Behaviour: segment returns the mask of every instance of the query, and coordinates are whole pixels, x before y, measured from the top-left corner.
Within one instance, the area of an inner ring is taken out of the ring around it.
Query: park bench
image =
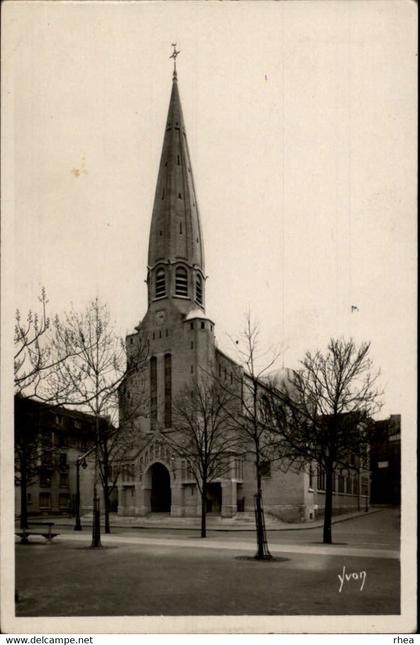
[[[26,528],[15,530],[16,535],[21,538],[21,544],[29,544],[29,535],[38,535],[44,537],[48,543],[52,543],[53,538],[59,535],[59,533],[52,532],[52,528],[54,525],[54,523],[32,523]],[[33,526],[37,526],[44,527],[40,530],[33,530]]]

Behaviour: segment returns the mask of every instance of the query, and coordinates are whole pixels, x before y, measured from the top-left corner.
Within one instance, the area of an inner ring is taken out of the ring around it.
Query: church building
[[[120,393],[121,425],[138,406],[140,413],[133,416],[135,442],[118,482],[118,514],[143,516],[152,513],[169,513],[176,517],[199,516],[201,512],[200,495],[194,479],[185,462],[172,452],[161,431],[172,427],[173,419],[173,401],[186,386],[192,387],[204,372],[215,372],[229,383],[241,367],[218,349],[215,339],[215,322],[206,315],[206,277],[204,245],[195,185],[175,65],[151,221],[147,273],[148,309],[134,333],[126,338],[128,360],[134,356],[140,343],[147,343],[147,359],[143,368],[123,384]],[[302,521],[315,518],[323,503],[322,478],[311,472],[286,473],[268,464],[263,476],[264,509],[287,521]],[[253,512],[256,488],[254,458],[232,458],[230,468],[222,477],[210,483],[207,509],[224,517],[232,517],[243,511]],[[334,500],[335,509],[357,507],[360,487],[343,490],[341,501]]]

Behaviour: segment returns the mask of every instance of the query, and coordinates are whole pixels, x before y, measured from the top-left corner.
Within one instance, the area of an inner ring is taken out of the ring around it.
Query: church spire
[[[172,57],[174,61],[172,87],[155,195],[149,241],[148,270],[149,304],[157,299],[169,298],[179,303],[179,299],[192,301],[196,305],[204,307],[204,254],[199,214],[185,127],[178,87],[176,60],[179,53],[174,42]],[[185,310],[185,303],[181,308]]]

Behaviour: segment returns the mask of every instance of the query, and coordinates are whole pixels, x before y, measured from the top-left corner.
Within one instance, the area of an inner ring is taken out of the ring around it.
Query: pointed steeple
[[[184,121],[178,87],[176,67],[174,67],[171,94],[155,195],[149,241],[148,266],[149,303],[157,299],[168,298],[179,298],[188,299],[203,307],[204,303],[204,287],[205,275],[203,243],[196,195]],[[182,289],[180,285],[181,276],[186,274],[187,285]],[[165,270],[160,272],[161,283],[157,274],[159,267]],[[180,279],[176,283],[176,274]]]

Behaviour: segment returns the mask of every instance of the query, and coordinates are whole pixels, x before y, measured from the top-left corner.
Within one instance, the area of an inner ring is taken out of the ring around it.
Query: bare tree
[[[179,457],[185,461],[196,482],[201,498],[201,537],[206,538],[206,523],[208,484],[212,481],[223,476],[231,470],[232,459],[240,454],[242,446],[234,429],[231,422],[232,411],[226,412],[232,405],[232,397],[209,377],[191,388],[185,389],[175,401],[173,411],[173,425],[171,429],[162,431],[169,445]]]
[[[367,468],[368,447],[374,432],[372,417],[381,407],[381,393],[377,387],[379,372],[372,373],[372,361],[369,356],[370,343],[364,342],[357,346],[353,340],[330,339],[326,352],[306,353],[299,370],[291,371],[290,376],[280,387],[272,386],[268,407],[273,434],[272,438],[279,458],[290,467],[305,468],[314,461],[325,474],[325,505],[323,543],[332,543],[333,478],[336,470],[345,469],[350,470]]]
[[[32,404],[30,398],[47,403],[52,408],[57,405],[62,392],[45,386],[50,374],[69,358],[64,348],[58,356],[54,349],[54,342],[62,332],[60,322],[57,316],[51,321],[47,313],[48,301],[45,288],[42,288],[39,298],[40,311],[29,310],[24,317],[18,309],[16,312],[14,334],[14,378],[15,400],[14,433],[15,439],[15,483],[21,488],[20,515],[21,526],[27,528],[28,517],[27,500],[27,489],[38,477],[42,460],[47,453],[51,456],[51,446],[46,448],[46,437],[42,430],[40,422],[40,408]],[[42,408],[44,414],[46,408]]]
[[[45,288],[42,288],[41,293],[38,299],[40,303],[40,311],[29,310],[24,318],[19,310],[16,311],[14,334],[14,381],[15,395],[35,398],[54,405],[61,397],[61,391],[54,391],[50,388],[45,388],[46,380],[51,373],[68,359],[70,350],[66,343],[61,348],[59,355],[54,348],[54,344],[64,335],[59,318],[55,316],[52,321],[48,315],[47,310],[48,301]]]
[[[105,418],[111,415],[115,409],[118,389],[121,384],[129,375],[134,373],[145,358],[144,346],[139,341],[136,352],[132,351],[130,363],[127,364],[124,342],[116,333],[106,306],[96,299],[91,301],[84,312],[80,313],[73,310],[66,315],[59,334],[55,337],[54,350],[58,357],[67,356],[67,360],[60,362],[49,376],[48,383],[52,392],[60,392],[62,402],[89,410],[95,419],[95,468],[93,490],[93,506],[92,547],[100,547],[100,506],[98,490],[102,457],[101,448],[104,444],[101,440],[101,431],[108,426]],[[106,491],[104,498],[108,499]]]
[[[275,351],[264,352],[260,351],[260,332],[258,324],[252,320],[251,313],[246,316],[245,327],[235,344],[243,370],[236,370],[233,385],[229,386],[222,385],[229,393],[231,397],[240,399],[241,405],[241,413],[237,414],[226,408],[231,421],[242,441],[245,446],[246,452],[254,457],[256,481],[255,508],[257,547],[256,559],[271,559],[265,532],[262,479],[264,468],[275,459],[273,455],[271,434],[265,422],[265,400],[267,389],[265,378],[268,372],[278,360],[279,352]]]

